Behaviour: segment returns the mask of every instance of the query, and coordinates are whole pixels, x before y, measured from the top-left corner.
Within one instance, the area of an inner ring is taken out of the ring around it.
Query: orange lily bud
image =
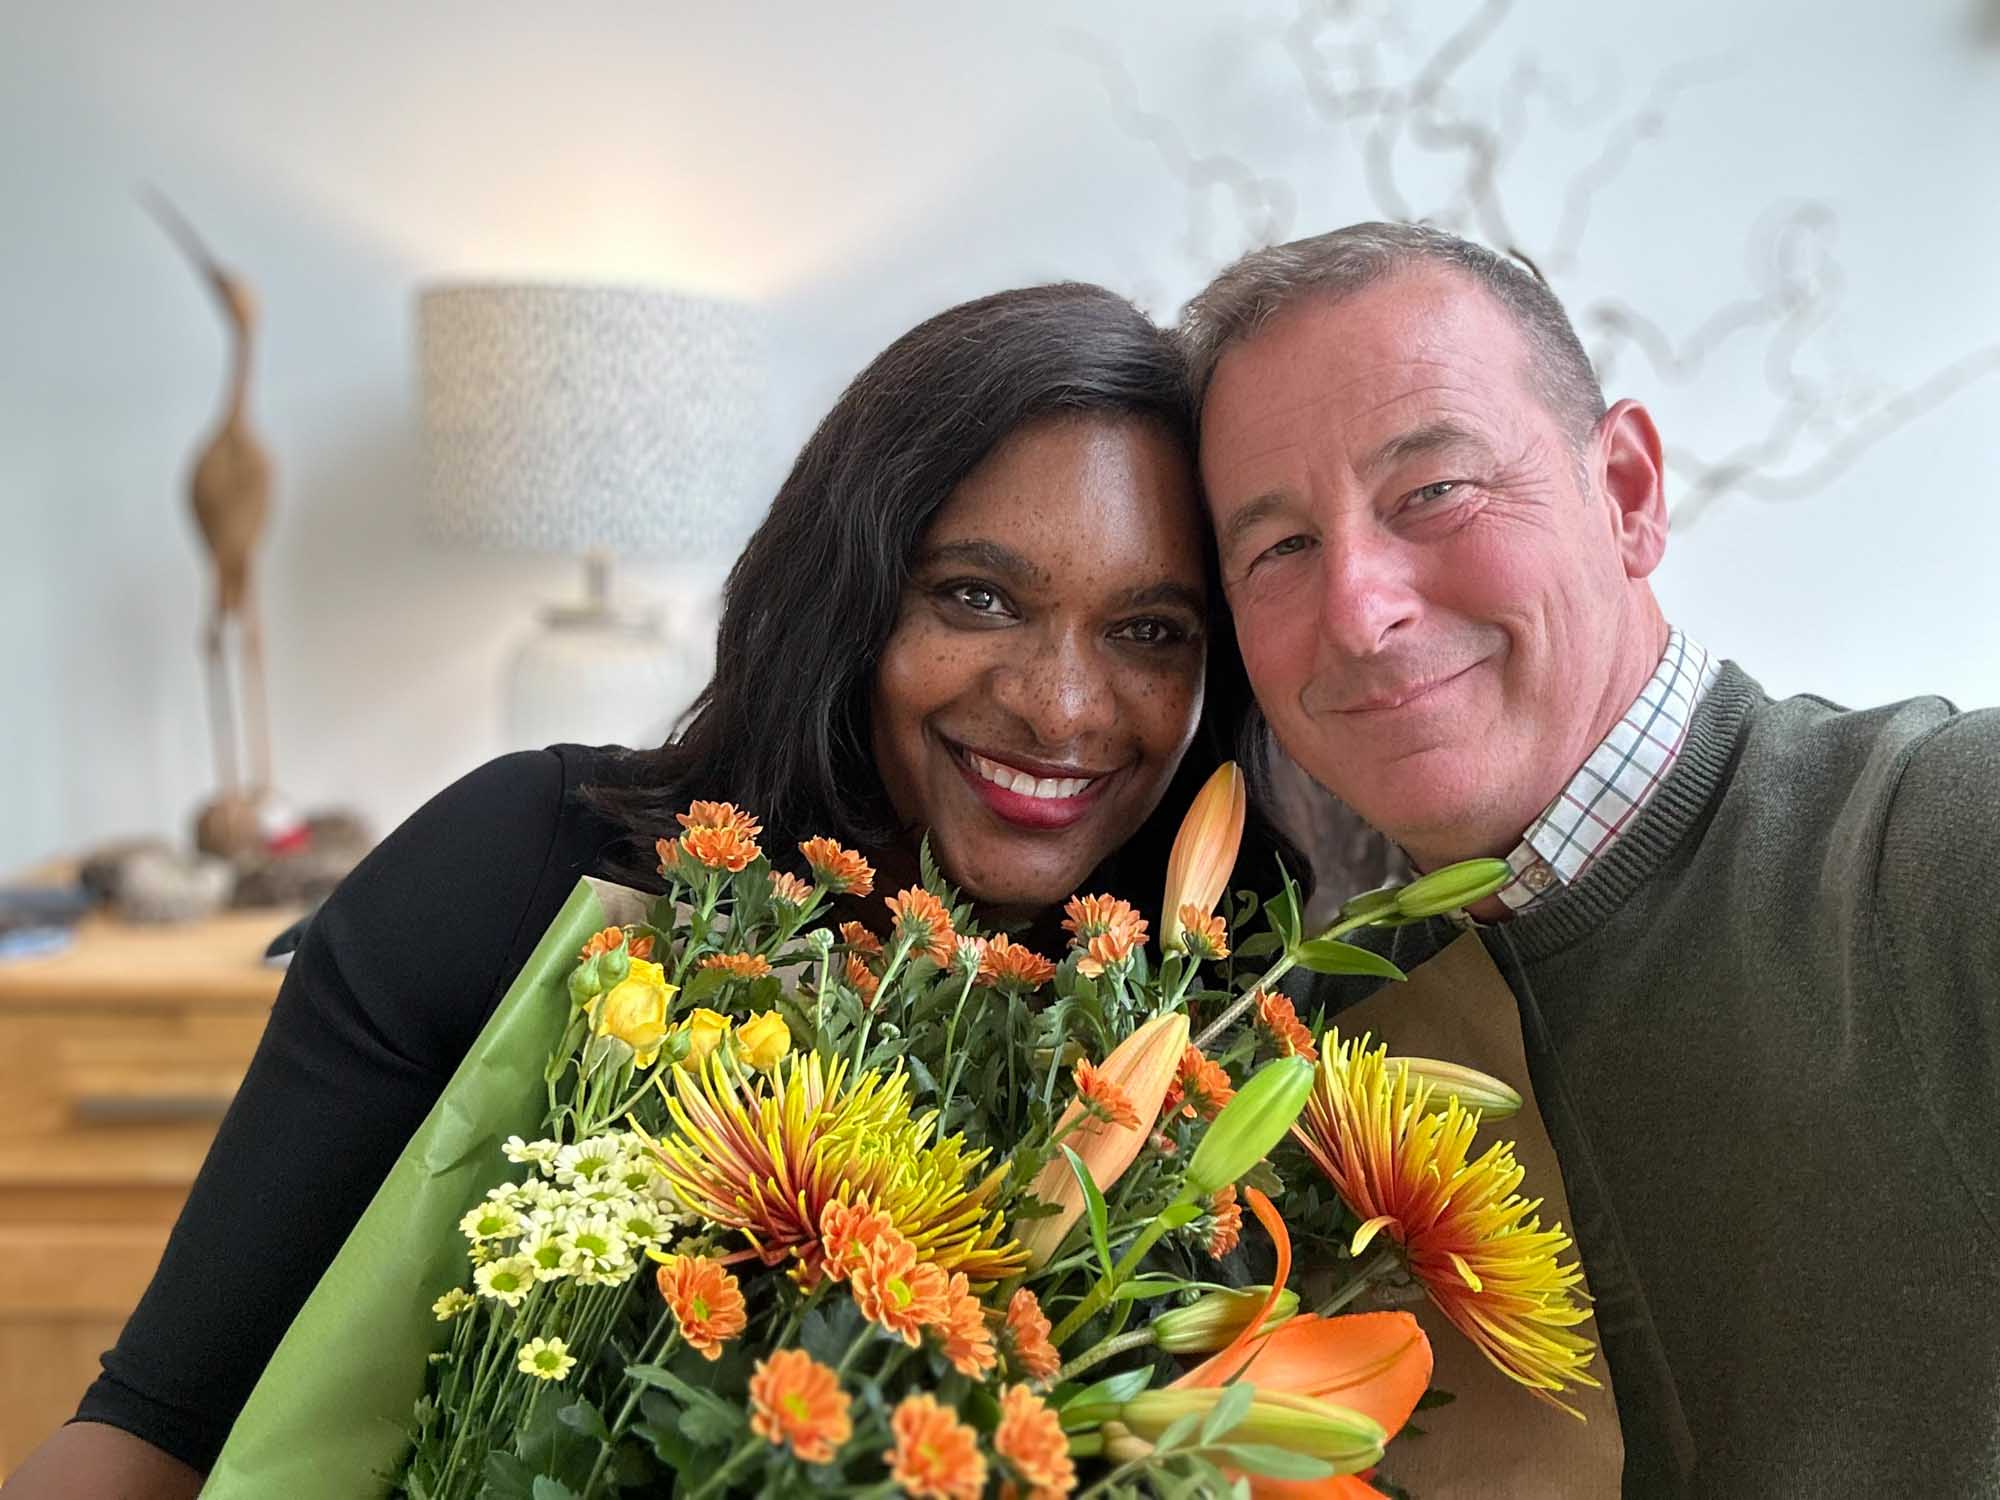
[[[1349,1474],[1378,1463],[1389,1436],[1379,1424],[1365,1414],[1318,1399],[1258,1386],[1245,1416],[1227,1432],[1227,1441],[1270,1445],[1318,1458]],[[1144,1390],[1125,1404],[1115,1420],[1141,1441],[1153,1442],[1184,1416],[1206,1416],[1225,1395],[1223,1387]]]
[[[1483,1121],[1491,1122],[1518,1114],[1523,1102],[1519,1093],[1496,1077],[1462,1065],[1421,1057],[1393,1056],[1387,1060],[1390,1067],[1406,1065],[1410,1084],[1428,1086],[1431,1091],[1427,1102],[1431,1113],[1441,1113],[1449,1099],[1456,1098],[1463,1109],[1479,1112]]]
[[[1117,1085],[1131,1105],[1137,1124],[1120,1126],[1101,1120],[1086,1121],[1064,1135],[1064,1142],[1075,1151],[1100,1191],[1108,1191],[1133,1160],[1154,1125],[1188,1039],[1189,1025],[1184,1012],[1171,1012],[1144,1024],[1110,1053],[1097,1073]],[[1045,1167],[1029,1189],[1033,1196],[1058,1208],[1056,1214],[1023,1222],[1018,1235],[1033,1268],[1040,1268],[1055,1252],[1084,1209],[1082,1190],[1066,1161],[1059,1156]],[[1073,1101],[1058,1121],[1060,1131],[1084,1111],[1081,1103]]]
[[[1245,783],[1240,769],[1234,761],[1220,765],[1197,795],[1185,816],[1170,853],[1162,909],[1161,952],[1171,952],[1181,933],[1181,909],[1190,905],[1204,915],[1211,914],[1224,892],[1238,855],[1246,813]]]

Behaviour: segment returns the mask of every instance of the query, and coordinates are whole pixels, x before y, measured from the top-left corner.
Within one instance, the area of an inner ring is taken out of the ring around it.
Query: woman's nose
[[[1106,662],[1092,640],[1080,640],[1075,633],[1064,632],[1042,638],[1029,654],[997,671],[993,691],[1000,704],[1029,727],[1037,744],[1048,747],[1070,746],[1083,737],[1106,732],[1116,721],[1114,685]]]

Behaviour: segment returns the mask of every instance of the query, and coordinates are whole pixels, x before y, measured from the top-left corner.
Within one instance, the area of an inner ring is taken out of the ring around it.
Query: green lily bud
[[[1396,909],[1402,917],[1413,919],[1440,915],[1469,906],[1500,889],[1511,878],[1512,872],[1504,859],[1483,858],[1459,862],[1430,873],[1400,888],[1396,894]]]
[[[581,963],[571,974],[568,981],[568,993],[573,1003],[580,1008],[605,988],[600,979],[599,959],[594,957]]]
[[[1192,1304],[1170,1310],[1154,1318],[1151,1328],[1157,1348],[1176,1354],[1212,1353],[1226,1347],[1263,1306],[1270,1290],[1267,1284],[1238,1290],[1209,1292]],[[1288,1288],[1280,1292],[1272,1312],[1258,1332],[1268,1334],[1293,1316],[1298,1306],[1298,1295]]]
[[[1265,1444],[1317,1458],[1335,1467],[1336,1473],[1353,1473],[1378,1463],[1389,1436],[1381,1425],[1364,1414],[1325,1401],[1285,1391],[1258,1389],[1244,1417],[1219,1440],[1232,1443]],[[1190,1414],[1203,1419],[1227,1393],[1224,1387],[1147,1390],[1122,1406],[1116,1420],[1137,1439],[1151,1443],[1175,1422]]]
[[[1311,1095],[1316,1068],[1300,1056],[1276,1059],[1263,1067],[1230,1099],[1203,1135],[1190,1160],[1183,1191],[1185,1195],[1206,1197],[1239,1180],[1268,1154],[1290,1128]]]
[[[1463,1108],[1478,1111],[1484,1121],[1503,1119],[1519,1113],[1523,1101],[1516,1091],[1497,1078],[1469,1067],[1428,1058],[1391,1056],[1388,1060],[1389,1066],[1406,1065],[1411,1083],[1428,1085],[1431,1089],[1430,1108],[1432,1112],[1441,1112],[1447,1098],[1456,1097]]]
[[[1353,896],[1343,904],[1338,913],[1338,920],[1344,922],[1365,915],[1371,917],[1393,914],[1398,911],[1398,897],[1402,887],[1386,886]]]

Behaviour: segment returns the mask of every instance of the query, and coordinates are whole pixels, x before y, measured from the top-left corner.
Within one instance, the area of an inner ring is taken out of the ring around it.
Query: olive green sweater
[[[1516,995],[1534,1084],[1561,1160],[1626,1440],[1626,1496],[2000,1495],[2000,711],[1961,713],[1934,697],[1856,713],[1808,696],[1775,702],[1731,663],[1698,709],[1679,760],[1630,829],[1572,886],[1482,937]],[[1407,969],[1456,934],[1437,921],[1395,932],[1391,955]],[[1329,1009],[1353,994],[1325,981]]]

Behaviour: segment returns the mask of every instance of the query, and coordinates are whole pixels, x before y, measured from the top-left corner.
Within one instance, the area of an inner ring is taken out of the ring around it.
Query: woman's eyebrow
[[[1121,609],[1149,608],[1164,605],[1177,605],[1200,617],[1206,612],[1207,604],[1203,592],[1183,583],[1172,581],[1163,581],[1127,590],[1114,598],[1113,607]]]
[[[1048,583],[1049,575],[1021,554],[998,542],[982,539],[964,539],[927,546],[918,559],[919,567],[945,563],[962,563],[1019,579]]]

